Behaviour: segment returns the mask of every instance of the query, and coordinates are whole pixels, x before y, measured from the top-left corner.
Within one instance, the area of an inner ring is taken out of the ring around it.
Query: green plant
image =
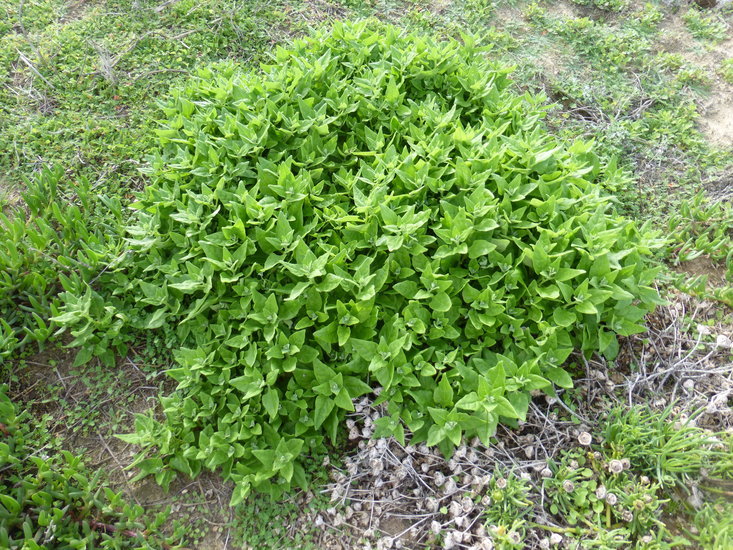
[[[630,4],[630,0],[572,0],[575,4],[586,6],[592,6],[597,8],[614,12],[620,12],[626,10]]]
[[[724,59],[721,63],[720,73],[724,80],[730,84],[733,84],[733,57]]]
[[[651,43],[648,37],[632,26],[617,28],[611,26],[586,17],[551,22],[550,29],[571,43],[580,54],[595,59],[604,59],[607,64],[605,70],[609,72],[619,72],[628,67],[637,64],[651,49]]]
[[[720,279],[708,285],[708,274],[699,274],[689,277],[680,274],[672,277],[674,284],[685,292],[711,297],[729,305],[733,305],[733,223],[733,205],[726,201],[711,201],[701,192],[689,199],[680,203],[679,210],[670,216],[667,223],[669,237],[665,250],[665,255],[674,265],[684,269],[686,263],[701,257],[706,257],[711,261],[711,265],[719,267]]]
[[[680,204],[679,212],[670,216],[667,223],[668,232],[670,236],[667,246],[666,253],[672,260],[676,264],[693,260],[703,255],[708,256],[711,260],[719,262],[725,266],[726,278],[733,283],[733,204],[726,201],[711,201],[703,193],[699,193],[689,200]]]
[[[81,459],[66,451],[51,457],[45,457],[43,448],[36,449],[31,446],[32,441],[39,439],[33,431],[29,414],[19,412],[6,394],[7,385],[0,387],[0,430],[3,436],[0,446],[0,546],[9,550],[36,550],[56,548],[85,549],[103,548],[122,549],[170,548],[180,536],[180,530],[169,536],[161,536],[161,528],[167,520],[167,512],[159,513],[151,520],[142,518],[143,507],[127,505],[122,495],[111,490],[101,480],[101,472],[90,475],[83,466]]]
[[[603,513],[606,509],[605,494],[596,493],[603,481],[598,479],[598,466],[594,463],[592,453],[588,457],[580,451],[564,453],[560,459],[549,463],[552,476],[544,480],[543,485],[549,500],[549,511],[554,515],[562,515],[568,524],[573,525],[589,521],[597,524],[601,519]]]
[[[728,25],[721,17],[716,14],[706,16],[698,9],[690,8],[688,12],[682,17],[689,31],[695,38],[716,41],[723,41],[727,35]]]
[[[710,468],[720,453],[716,449],[721,443],[713,435],[674,415],[671,405],[662,411],[656,411],[646,406],[636,406],[628,409],[617,407],[610,411],[603,427],[604,443],[608,449],[607,458],[614,460],[628,459],[636,470],[653,478],[664,488],[678,487],[685,489],[689,480],[699,476],[702,470]]]
[[[512,526],[520,523],[527,518],[531,503],[529,499],[530,489],[528,481],[510,472],[506,472],[496,469],[486,489],[486,494],[489,498],[489,504],[485,507],[483,514],[487,526],[497,529],[502,529],[507,532],[512,530]]]
[[[633,13],[630,21],[628,22],[639,32],[653,34],[658,30],[659,23],[664,17],[664,12],[656,4],[650,3],[645,3],[641,9]]]
[[[177,366],[167,372],[179,383],[177,392],[161,400],[165,422],[150,415],[137,417],[136,432],[123,438],[144,447],[137,466],[166,485],[178,471],[191,475],[214,468],[237,482],[234,504],[255,487],[276,496],[293,482],[306,483],[299,457],[335,438],[354,397],[374,391],[390,406],[379,432],[403,438],[403,423],[418,441],[450,451],[465,435],[490,439],[498,422],[524,418],[531,390],[573,385],[562,365],[574,348],[615,356],[618,335],[644,331],[639,322],[661,300],[650,286],[656,272],[644,262],[654,242],[634,224],[616,215],[596,179],[601,171],[588,143],[559,144],[540,125],[542,99],[511,92],[506,70],[491,63],[466,35],[463,45],[401,34],[395,28],[365,22],[335,25],[333,31],[280,51],[263,73],[239,75],[230,68],[204,72],[166,106],[167,124],[159,133],[162,152],[152,159],[152,184],[139,196],[137,221],[128,228],[130,253],[99,276],[94,288],[64,293],[65,307],[54,321],[72,329],[83,359],[125,343],[133,330],[159,330],[175,353]]]
[[[100,260],[113,250],[122,217],[120,200],[101,197],[99,202],[86,179],[80,179],[73,189],[74,197],[63,198],[59,184],[65,175],[60,167],[42,170],[33,180],[28,181],[22,202],[14,204],[9,214],[0,213],[0,362],[11,355],[17,348],[29,342],[43,342],[53,333],[54,325],[47,322],[58,300],[57,295],[62,286],[69,290],[82,280],[90,280],[96,273]],[[104,220],[93,219],[93,210],[100,201],[106,211]]]
[[[693,524],[698,532],[690,534],[690,538],[698,542],[701,548],[712,550],[726,550],[733,547],[733,505],[728,501],[720,499],[714,502],[705,503],[702,507],[695,515],[693,519]]]

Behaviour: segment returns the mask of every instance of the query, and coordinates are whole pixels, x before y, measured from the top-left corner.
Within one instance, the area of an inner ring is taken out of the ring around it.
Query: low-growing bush
[[[164,537],[159,534],[168,517],[165,511],[148,520],[142,519],[143,507],[126,504],[123,495],[105,486],[98,473],[92,475],[85,469],[80,459],[68,452],[56,453],[49,458],[43,448],[35,450],[31,443],[36,438],[27,412],[19,413],[17,408],[6,395],[7,386],[0,386],[0,522],[0,547],[9,550],[35,550],[61,548],[76,549],[93,549],[97,548],[130,549],[171,548],[177,536]]]
[[[598,182],[600,168],[589,143],[577,142],[567,146],[549,136],[541,123],[543,98],[514,93],[506,70],[491,61],[491,51],[476,47],[472,40],[438,42],[371,22],[335,25],[333,30],[276,52],[274,63],[248,75],[225,66],[206,72],[174,95],[159,135],[160,151],[151,161],[151,183],[138,199],[136,220],[128,229],[131,253],[101,274],[92,289],[66,293],[64,311],[54,319],[71,329],[86,358],[124,342],[121,330],[159,330],[175,353],[177,391],[161,400],[164,421],[152,414],[137,417],[136,432],[123,438],[144,447],[136,464],[166,485],[177,471],[194,476],[207,467],[237,482],[232,502],[240,501],[252,487],[274,494],[305,478],[299,457],[336,439],[342,419],[356,397],[374,391],[388,406],[388,415],[378,421],[378,435],[411,436],[449,452],[464,437],[477,436],[488,443],[499,421],[513,422],[526,416],[531,391],[572,386],[571,376],[561,367],[574,349],[615,356],[618,336],[642,331],[641,320],[660,298],[651,285],[656,272],[644,260],[654,242],[631,222],[619,217]]]

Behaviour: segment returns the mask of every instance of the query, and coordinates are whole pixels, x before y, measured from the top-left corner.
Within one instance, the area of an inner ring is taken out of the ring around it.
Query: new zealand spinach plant
[[[632,223],[618,216],[599,183],[613,176],[613,168],[601,171],[588,143],[563,144],[549,136],[541,124],[543,98],[513,92],[507,70],[492,63],[490,50],[476,48],[471,40],[438,42],[371,22],[335,25],[333,30],[276,52],[274,63],[248,75],[226,66],[207,71],[173,96],[150,172],[152,181],[136,202],[137,218],[128,229],[130,254],[100,275],[92,289],[65,295],[66,306],[55,321],[69,326],[86,356],[121,342],[121,328],[160,331],[175,351],[177,391],[161,400],[164,417],[139,416],[136,433],[122,437],[144,447],[137,462],[143,475],[151,474],[167,485],[178,471],[195,477],[202,469],[219,469],[238,484],[232,502],[239,502],[253,488],[275,494],[306,479],[298,458],[334,439],[355,397],[374,392],[390,413],[378,422],[379,434],[403,437],[406,426],[414,438],[449,452],[464,437],[478,436],[487,443],[499,422],[524,418],[532,391],[572,386],[571,376],[561,367],[574,349],[615,355],[618,336],[643,331],[640,321],[659,299],[651,284],[656,273],[644,261],[654,243]]]

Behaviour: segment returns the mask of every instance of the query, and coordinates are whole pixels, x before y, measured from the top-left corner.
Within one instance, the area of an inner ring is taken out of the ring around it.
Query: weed
[[[711,503],[705,503],[699,511],[694,515],[693,524],[696,529],[697,533],[690,533],[690,537],[698,543],[701,548],[712,550],[726,550],[733,547],[733,506],[729,501],[723,500],[718,500]]]
[[[7,386],[0,386],[0,429],[3,433],[3,441],[0,446],[0,545],[10,550],[58,547],[81,548],[147,548],[151,545],[170,548],[181,538],[181,528],[169,537],[161,536],[161,527],[167,520],[167,512],[158,513],[153,519],[142,519],[143,509],[126,503],[121,494],[111,490],[101,481],[101,471],[91,475],[83,465],[81,459],[67,452],[51,457],[46,454],[46,449],[30,447],[31,441],[43,441],[31,427],[27,413],[19,413],[6,394]]]
[[[733,57],[725,59],[721,63],[720,74],[727,83],[733,84]]]
[[[629,8],[630,4],[630,0],[571,0],[576,4],[584,6],[591,6],[600,9],[615,12],[620,12]]]
[[[708,16],[704,15],[700,10],[691,7],[690,10],[682,17],[689,31],[695,38],[703,40],[720,41],[724,40],[727,34],[728,24],[721,17],[716,14],[712,14]]]
[[[608,455],[611,460],[627,460],[640,472],[655,479],[663,488],[678,487],[686,490],[690,479],[699,477],[702,470],[710,468],[720,453],[715,448],[721,443],[710,434],[687,421],[674,418],[671,405],[660,413],[646,407],[637,406],[629,409],[615,408],[610,412],[603,428],[605,443],[609,450]]]

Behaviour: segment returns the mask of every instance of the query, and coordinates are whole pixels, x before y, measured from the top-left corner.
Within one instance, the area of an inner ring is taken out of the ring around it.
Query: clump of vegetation
[[[678,211],[670,216],[668,220],[669,239],[666,250],[666,255],[674,265],[681,265],[701,257],[706,257],[714,264],[718,265],[724,280],[710,284],[708,274],[700,274],[690,278],[678,277],[677,284],[687,292],[710,296],[729,305],[733,305],[733,215],[733,204],[727,201],[713,201],[700,192],[690,199],[681,203]]]
[[[721,62],[721,67],[720,71],[722,76],[724,80],[730,84],[733,84],[733,58],[727,58]]]
[[[122,495],[111,490],[101,480],[101,471],[90,476],[79,458],[66,451],[49,456],[41,449],[32,448],[30,442],[38,440],[38,436],[31,427],[27,411],[20,414],[6,394],[7,386],[0,386],[0,430],[3,436],[0,446],[0,547],[9,549],[38,550],[54,548],[111,548],[120,549],[173,548],[176,540],[180,540],[180,532],[165,538],[161,533],[161,527],[167,522],[167,513],[163,512],[152,518],[143,518],[143,507],[127,505]]]
[[[724,550],[733,547],[733,505],[728,501],[719,499],[714,502],[710,502],[703,504],[702,508],[696,513],[693,520],[693,524],[697,532],[691,537],[698,542],[701,548],[713,550]]]
[[[139,416],[136,433],[124,438],[145,448],[136,464],[166,485],[177,471],[196,476],[203,468],[217,469],[238,483],[232,501],[239,502],[252,487],[274,494],[305,479],[299,457],[336,439],[339,426],[354,398],[373,391],[390,406],[377,434],[403,436],[403,424],[416,441],[440,446],[447,455],[463,436],[489,440],[499,422],[525,418],[530,391],[572,386],[571,376],[560,367],[574,349],[616,355],[616,336],[642,332],[641,319],[660,299],[651,285],[656,272],[644,261],[654,243],[632,223],[618,216],[598,182],[600,170],[588,143],[562,146],[541,128],[542,98],[512,93],[506,70],[493,64],[471,40],[437,42],[373,23],[335,24],[333,31],[277,52],[275,64],[258,73],[241,75],[226,67],[204,72],[166,107],[167,126],[159,131],[161,153],[151,160],[153,182],[137,201],[138,218],[128,229],[130,254],[99,275],[94,288],[65,293],[63,313],[53,320],[71,328],[84,359],[124,344],[134,330],[160,330],[175,353],[178,366],[168,372],[179,383],[177,392],[161,401],[166,420]]]
[[[720,455],[715,448],[722,444],[708,432],[697,427],[688,421],[683,421],[672,414],[672,406],[669,406],[661,413],[646,407],[637,406],[629,409],[617,408],[611,411],[604,427],[604,436],[609,458],[618,460],[625,459],[638,471],[654,478],[662,487],[669,488],[676,487],[685,488],[690,479],[699,477],[702,470],[711,468]]]
[[[61,183],[65,172],[59,167],[43,170],[28,182],[22,201],[15,203],[7,214],[0,212],[0,226],[3,236],[0,240],[0,363],[23,345],[30,342],[43,342],[52,334],[54,326],[48,320],[58,303],[58,293],[62,286],[69,290],[96,274],[101,260],[113,253],[122,216],[122,210],[119,199],[104,197],[98,200],[88,180],[81,178],[72,189],[73,196],[63,196]],[[93,224],[88,221],[100,203],[106,208],[105,217]]]
[[[721,41],[726,38],[728,27],[727,23],[721,17],[716,14],[705,16],[699,9],[691,8],[683,17],[683,19],[689,31],[695,38],[703,40]]]
[[[620,12],[626,10],[630,4],[630,0],[571,0],[576,4],[584,6],[591,6],[600,9],[615,12]]]

